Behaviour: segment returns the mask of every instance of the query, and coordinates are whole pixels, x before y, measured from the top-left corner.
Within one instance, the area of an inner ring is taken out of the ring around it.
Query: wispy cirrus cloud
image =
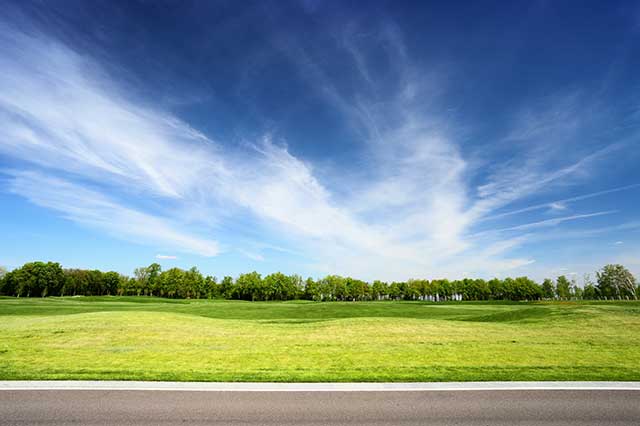
[[[375,254],[386,253],[379,263],[399,265],[405,277],[422,269],[445,274],[449,271],[502,269],[530,264],[532,259],[503,259],[508,250],[486,250],[482,247],[505,247],[513,249],[527,242],[528,238],[492,241],[478,241],[474,228],[509,204],[588,178],[595,164],[624,146],[620,143],[589,146],[558,162],[559,140],[572,141],[584,132],[587,120],[595,111],[585,114],[579,95],[554,97],[515,116],[504,143],[521,145],[502,165],[483,171],[484,181],[475,187],[469,184],[477,180],[455,132],[455,127],[442,112],[442,100],[446,95],[444,79],[434,74],[416,72],[398,30],[391,25],[378,32],[368,30],[366,36],[359,36],[358,25],[351,22],[337,39],[351,59],[363,82],[362,87],[352,86],[347,90],[339,90],[313,55],[292,39],[278,42],[308,81],[311,88],[337,111],[341,111],[345,121],[365,143],[368,168],[376,170],[375,174],[348,184],[354,191],[346,206],[353,215],[368,226],[369,232],[380,231],[387,251],[378,249]],[[396,83],[391,91],[380,82],[375,68],[367,66],[373,56],[379,57],[380,46],[390,46],[386,66],[393,68]],[[598,212],[504,227],[512,232],[523,232],[610,213]],[[372,269],[378,262],[376,255],[351,253],[338,255],[333,264],[346,263]],[[377,38],[374,50],[362,40]],[[383,261],[393,259],[393,254],[400,254],[403,260]],[[471,263],[470,258],[483,260]],[[545,203],[549,209],[553,204]]]
[[[604,211],[585,214],[572,215],[568,216],[560,217],[538,221],[530,223],[522,224],[506,228],[499,229],[494,232],[515,231],[519,231],[545,227],[556,226],[561,224],[565,222],[595,217],[616,213],[615,209],[610,211]]]
[[[238,249],[239,253],[240,253],[247,258],[255,261],[262,262],[265,260],[264,256],[258,253],[248,251],[243,249]]]
[[[178,257],[174,255],[170,255],[158,254],[156,256],[157,259],[164,260],[176,260]]]
[[[24,162],[31,171],[9,171],[9,190],[76,223],[131,241],[204,256],[216,256],[226,247],[252,261],[265,261],[269,247],[282,253],[303,253],[308,266],[315,272],[351,274],[365,278],[401,279],[418,276],[457,276],[463,272],[480,275],[499,274],[535,263],[533,257],[511,254],[530,240],[537,229],[611,213],[607,210],[500,227],[479,234],[476,229],[483,221],[560,205],[616,191],[622,188],[540,204],[504,213],[503,207],[584,176],[594,163],[605,158],[618,145],[600,146],[549,167],[551,159],[542,142],[530,150],[525,141],[542,138],[559,127],[564,135],[579,132],[583,122],[574,118],[572,99],[560,103],[558,114],[538,115],[531,110],[514,121],[505,138],[525,145],[522,151],[478,177],[450,119],[440,112],[446,91],[445,78],[434,72],[423,72],[413,63],[397,26],[383,25],[365,45],[355,24],[339,35],[336,48],[352,60],[360,81],[347,91],[335,84],[313,54],[295,40],[280,37],[275,45],[290,58],[312,88],[351,128],[368,172],[345,174],[339,181],[341,188],[323,182],[312,161],[294,156],[281,140],[270,134],[236,149],[198,131],[178,117],[130,94],[118,78],[106,73],[97,61],[41,33],[26,32],[4,22],[0,30],[0,153]],[[369,65],[381,45],[390,73],[397,77],[391,89],[382,83],[376,68]],[[231,232],[252,234],[253,242],[228,236]],[[269,243],[272,235],[278,235],[287,247]],[[160,259],[172,259],[167,255],[156,255]]]
[[[168,114],[126,99],[123,94],[126,88],[119,86],[101,71],[99,64],[61,44],[40,34],[25,34],[4,24],[0,26],[0,67],[2,74],[0,85],[0,125],[1,150],[44,167],[71,172],[130,188],[134,192],[145,192],[172,198],[181,198],[197,195],[199,182],[203,177],[210,181],[215,181],[225,174],[224,168],[208,145],[213,142],[183,122]],[[200,156],[206,161],[192,161]]]
[[[217,241],[201,238],[184,231],[169,219],[163,218],[136,210],[120,204],[116,201],[86,187],[58,178],[36,172],[8,171],[12,178],[9,183],[9,191],[26,198],[34,204],[59,212],[63,217],[85,226],[100,230],[118,238],[136,242],[140,240],[163,247],[176,248],[186,252],[208,257],[217,255],[220,251]]]
[[[124,206],[102,200],[100,209],[90,210],[90,205],[84,204],[85,210],[69,212],[60,197],[70,198],[72,190],[55,193],[44,184],[39,195],[37,182],[53,181],[60,187],[73,185],[50,173],[64,173],[67,179],[76,179],[74,188],[81,192],[84,184],[76,181],[78,177],[101,183],[102,190],[119,192],[131,196],[166,198],[171,208],[165,211],[192,211],[202,207],[215,212],[244,209],[263,221],[287,228],[288,232],[313,239],[374,247],[384,243],[342,209],[332,204],[329,193],[314,177],[309,166],[289,154],[286,147],[274,145],[268,137],[256,143],[246,152],[223,151],[221,146],[190,127],[181,120],[123,96],[121,87],[99,71],[98,64],[66,47],[39,34],[26,34],[3,25],[0,43],[3,54],[0,64],[5,78],[0,83],[0,125],[1,151],[43,168],[38,174],[15,176],[11,186],[13,192],[24,196],[37,204],[63,212],[71,220],[102,229],[118,230],[124,235],[143,236],[128,225],[136,212]],[[197,240],[185,236],[179,244],[180,248],[211,255],[219,252],[211,246],[203,249]],[[91,190],[88,199],[99,200],[100,193]],[[185,242],[192,242],[196,247],[186,247]]]
[[[562,210],[566,209],[567,204],[598,197],[609,194],[640,188],[640,184],[632,184],[595,192],[573,197],[561,199],[554,201],[537,204],[522,208],[502,213],[498,213],[484,218],[485,220],[501,218],[522,213],[524,213],[547,208],[557,210]],[[561,209],[557,207],[562,206]]]

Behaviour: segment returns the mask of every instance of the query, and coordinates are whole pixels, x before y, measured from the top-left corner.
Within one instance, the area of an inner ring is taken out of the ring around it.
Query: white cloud
[[[554,202],[549,204],[549,207],[551,211],[562,211],[567,210],[567,205],[560,202]]]
[[[232,250],[255,261],[264,261],[260,248],[303,254],[312,261],[315,270],[371,278],[396,279],[423,276],[456,276],[464,272],[480,275],[498,274],[531,265],[536,259],[509,254],[529,241],[532,229],[610,213],[581,214],[498,229],[522,234],[504,238],[497,232],[481,235],[471,233],[476,225],[503,207],[560,183],[565,184],[610,151],[610,147],[596,150],[548,172],[544,156],[523,156],[489,171],[483,184],[473,187],[470,164],[448,123],[438,111],[443,89],[442,79],[415,71],[397,28],[387,26],[380,36],[399,83],[389,94],[379,89],[375,69],[367,68],[370,53],[347,35],[343,42],[367,88],[356,88],[356,95],[341,93],[311,56],[293,41],[282,44],[310,82],[363,141],[363,154],[372,172],[365,178],[344,178],[340,185],[350,189],[339,192],[323,183],[310,163],[292,155],[284,144],[274,143],[269,135],[244,150],[230,149],[190,127],[187,123],[132,96],[94,61],[43,35],[28,35],[4,24],[0,28],[0,152],[28,163],[39,172],[11,172],[10,189],[36,204],[56,211],[72,221],[136,242],[212,257],[221,251],[218,235],[222,229],[251,233],[254,240],[273,232],[292,247],[279,247],[266,242],[252,250],[233,246]],[[542,122],[527,116],[528,121],[510,133],[510,139],[527,139],[550,131]],[[524,208],[506,215],[547,207],[561,210],[568,203],[594,194]],[[225,245],[245,247],[233,240]],[[155,208],[143,207],[149,199]],[[572,132],[579,122],[564,129]],[[200,232],[189,231],[196,224]]]
[[[616,211],[604,211],[600,212],[596,212],[587,214],[581,214],[561,217],[534,222],[500,229],[495,232],[512,231],[517,231],[528,230],[536,228],[552,226],[556,226],[562,223],[575,220],[601,216],[616,213]]]
[[[469,186],[471,169],[455,140],[455,135],[445,129],[451,126],[429,107],[437,103],[442,85],[417,84],[407,54],[393,56],[392,66],[396,68],[399,83],[398,94],[411,92],[412,96],[393,95],[381,98],[374,71],[365,67],[367,51],[347,36],[342,40],[368,87],[354,96],[340,93],[310,56],[293,41],[290,55],[310,82],[336,110],[342,111],[346,121],[367,139],[371,160],[366,166],[378,172],[355,186],[355,195],[349,202],[350,211],[357,217],[366,218],[370,231],[380,230],[385,238],[384,245],[388,249],[361,256],[352,252],[324,256],[339,271],[341,263],[370,276],[408,276],[419,270],[450,275],[466,270],[484,273],[529,265],[534,259],[505,259],[506,251],[492,252],[496,247],[507,246],[512,249],[526,243],[529,237],[514,240],[478,241],[470,232],[474,226],[502,207],[558,186],[567,186],[577,178],[584,178],[592,166],[621,145],[616,144],[594,149],[578,158],[567,158],[563,164],[550,166],[550,147],[558,137],[549,142],[540,141],[534,150],[528,150],[505,165],[491,170],[485,183],[479,186],[475,194]],[[575,98],[569,97],[555,105],[553,116],[530,113],[527,122],[517,122],[509,139],[526,139],[546,137],[562,128],[562,134],[568,136],[581,129],[580,111],[574,108]],[[594,214],[583,214],[509,227],[511,231],[523,232],[546,226],[556,226],[569,221],[611,213],[599,212]],[[405,52],[401,39],[394,33],[393,46],[401,46],[394,52]],[[567,206],[559,203],[544,205],[559,210]],[[411,103],[413,98],[420,99],[420,104]],[[394,259],[394,254],[400,254],[401,260]],[[480,247],[492,248],[484,252]]]
[[[558,200],[550,202],[532,205],[527,207],[503,213],[494,214],[483,219],[484,220],[497,219],[509,216],[547,208],[554,209],[554,205],[567,206],[567,204],[588,199],[619,192],[631,190],[640,188],[640,184],[632,184],[601,191],[599,191],[582,195]]]
[[[244,256],[250,259],[255,261],[262,262],[265,260],[264,256],[258,253],[252,252],[242,249],[238,249],[238,252],[242,254]]]
[[[585,175],[589,169],[594,163],[621,146],[620,144],[611,144],[581,157],[574,162],[549,172],[542,167],[545,163],[544,158],[533,156],[529,153],[525,154],[525,159],[521,162],[511,161],[491,174],[487,183],[477,187],[480,199],[470,211],[473,217],[481,221],[484,216],[494,218],[500,215],[490,216],[492,212],[513,202],[548,190],[555,185],[566,185],[571,182],[572,177]],[[534,210],[530,208],[520,210],[520,212]],[[549,202],[544,205],[549,207]]]
[[[183,231],[170,220],[138,211],[129,207],[124,206],[100,193],[64,180],[34,172],[13,171],[9,187],[10,191],[26,198],[34,204],[54,210],[60,213],[66,218],[85,226],[98,229],[118,238],[122,238],[135,242],[144,241],[161,246],[171,247],[203,256],[215,256],[221,251],[216,241],[200,238]]]
[[[155,256],[157,259],[164,260],[173,260],[177,259],[177,256],[173,255],[168,255],[158,254]]]
[[[225,174],[224,168],[210,146],[212,142],[199,132],[172,116],[126,99],[123,94],[126,89],[117,85],[101,72],[98,64],[60,44],[37,36],[29,36],[0,25],[0,67],[2,74],[0,81],[0,125],[1,150],[47,167],[85,175],[91,178],[110,181],[137,191],[144,191],[173,198],[181,198],[197,195],[199,182],[204,178],[213,183]]]

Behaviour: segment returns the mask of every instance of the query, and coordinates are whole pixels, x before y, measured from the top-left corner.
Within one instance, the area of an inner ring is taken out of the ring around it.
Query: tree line
[[[74,269],[63,269],[58,262],[30,262],[9,272],[0,266],[0,295],[20,297],[127,295],[190,299],[207,299],[218,298],[259,301],[304,299],[318,301],[414,300],[432,301],[483,300],[577,300],[581,299],[636,300],[640,290],[633,275],[623,265],[607,265],[596,273],[596,282],[592,282],[589,276],[585,276],[583,288],[563,275],[554,280],[546,279],[540,284],[526,277],[484,280],[467,278],[459,280],[436,279],[432,280],[418,279],[389,283],[377,280],[370,283],[349,277],[330,275],[317,280],[278,272],[263,276],[256,272],[241,274],[235,279],[227,275],[219,281],[216,277],[205,276],[195,267],[188,270],[173,268],[163,271],[160,265],[156,263],[135,269],[132,278],[113,271]]]

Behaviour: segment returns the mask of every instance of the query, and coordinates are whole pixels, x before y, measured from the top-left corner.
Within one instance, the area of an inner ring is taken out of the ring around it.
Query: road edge
[[[41,390],[93,390],[116,391],[126,390],[149,391],[195,391],[218,392],[357,392],[434,391],[487,391],[534,390],[607,390],[640,391],[640,382],[474,382],[431,382],[409,383],[370,383],[366,382],[350,383],[299,383],[225,382],[156,382],[134,381],[0,381],[0,391]]]

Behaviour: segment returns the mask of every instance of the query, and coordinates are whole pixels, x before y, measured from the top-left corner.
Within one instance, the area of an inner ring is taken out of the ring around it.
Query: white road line
[[[98,390],[119,391],[123,390],[156,391],[198,391],[221,392],[362,392],[393,391],[481,391],[504,390],[611,390],[640,391],[640,382],[451,382],[417,383],[254,383],[232,382],[152,382],[130,381],[0,381],[0,391],[33,390]]]

